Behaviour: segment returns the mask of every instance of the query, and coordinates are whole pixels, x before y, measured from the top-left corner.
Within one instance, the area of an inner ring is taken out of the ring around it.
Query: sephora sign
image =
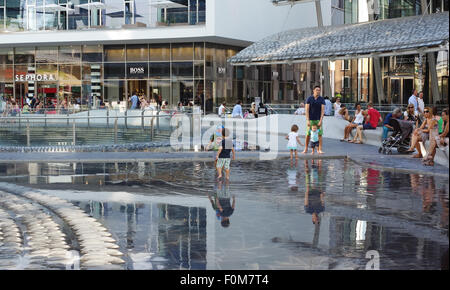
[[[56,79],[54,75],[52,74],[16,74],[15,77],[15,81],[56,81]]]

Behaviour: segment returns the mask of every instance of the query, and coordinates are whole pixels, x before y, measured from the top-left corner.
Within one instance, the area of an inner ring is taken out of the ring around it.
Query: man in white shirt
[[[225,102],[223,102],[220,107],[219,106],[218,113],[219,117],[224,117],[225,115],[225,111],[226,107],[225,106]]]
[[[294,114],[297,115],[305,115],[305,110],[304,106],[305,107],[304,103],[301,103],[299,108],[296,110]]]
[[[415,108],[415,112],[419,112],[417,97],[417,91],[418,90],[414,89],[412,94],[408,101],[408,104],[413,104]]]
[[[423,96],[423,92],[421,92],[423,91],[419,92],[419,98],[417,99],[418,105],[418,111],[420,115],[422,115],[424,110],[425,105],[424,103]]]

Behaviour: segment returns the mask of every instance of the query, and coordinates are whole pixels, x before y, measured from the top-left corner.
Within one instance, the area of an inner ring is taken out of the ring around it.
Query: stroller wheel
[[[382,151],[383,154],[386,154],[386,148],[383,148]]]
[[[392,155],[392,150],[388,150],[387,154],[390,155]]]
[[[383,148],[381,147],[379,147],[378,152],[378,153],[382,153]]]

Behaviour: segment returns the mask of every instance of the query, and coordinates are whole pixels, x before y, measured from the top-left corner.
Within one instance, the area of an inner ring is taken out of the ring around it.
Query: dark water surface
[[[232,163],[231,181],[216,182],[213,162],[72,164],[22,164],[0,165],[0,182],[14,183],[35,188],[70,201],[101,222],[117,240],[126,261],[125,269],[365,269],[372,256],[365,256],[371,250],[378,251],[380,269],[440,269],[443,253],[448,249],[448,221],[449,191],[448,178],[415,174],[396,173],[365,168],[346,160],[309,160],[291,164],[289,160]]]

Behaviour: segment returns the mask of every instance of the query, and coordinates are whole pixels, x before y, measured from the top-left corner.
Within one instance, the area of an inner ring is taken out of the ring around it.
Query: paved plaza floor
[[[0,153],[0,163],[47,162],[79,162],[88,163],[117,162],[151,162],[174,161],[209,161],[213,159],[215,153],[210,151],[197,152],[189,151],[168,153],[158,152],[59,152],[55,153],[45,152],[21,153]],[[348,157],[362,165],[377,168],[394,169],[400,171],[412,171],[424,174],[436,174],[448,176],[448,168],[438,164],[432,167],[423,165],[420,159],[412,158],[412,155],[404,155],[393,153],[393,155],[384,155],[378,153],[378,147],[364,144],[353,144],[333,139],[324,138],[323,148],[324,154],[320,154],[310,155],[311,149],[308,154],[300,154],[303,148],[299,147],[299,159],[304,159],[319,158],[323,159]],[[260,152],[244,151],[238,151],[236,155],[237,160],[261,160]],[[285,147],[286,140],[284,140],[284,136],[279,136],[280,149],[274,156],[276,159],[289,157],[289,153]]]

